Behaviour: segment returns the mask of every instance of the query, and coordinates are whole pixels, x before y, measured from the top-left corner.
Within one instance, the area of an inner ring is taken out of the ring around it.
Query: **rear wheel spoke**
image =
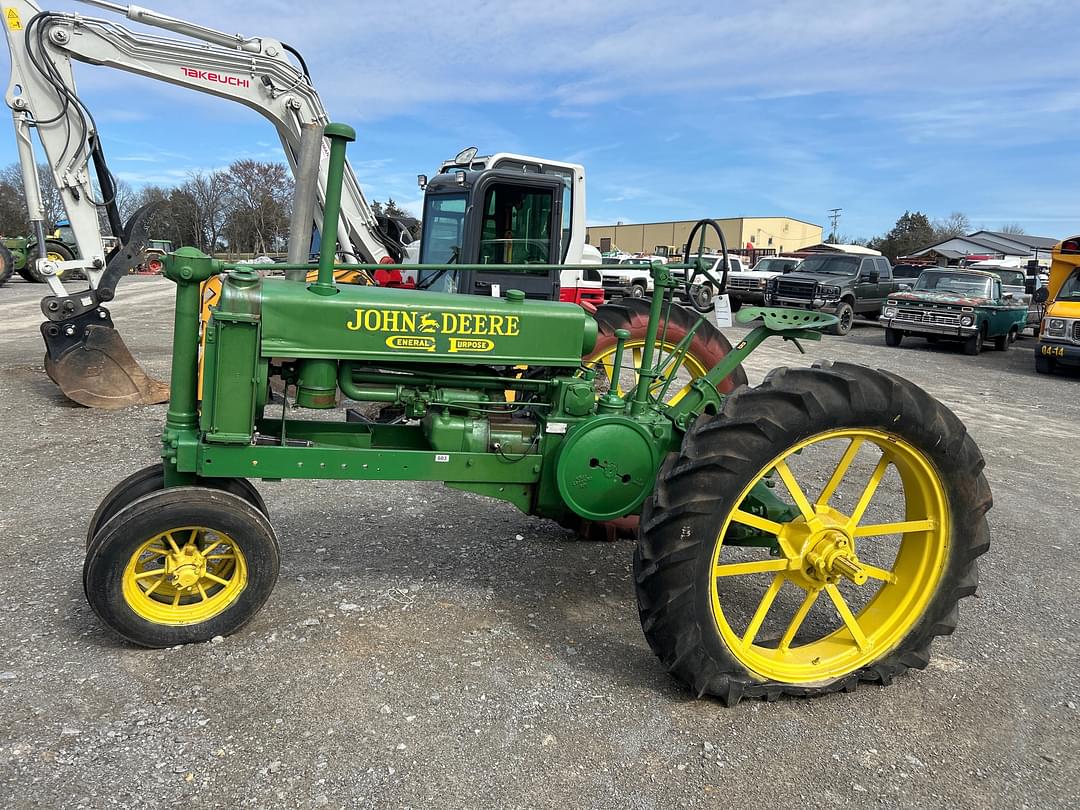
[[[758,516],[740,509],[736,509],[732,514],[731,520],[752,527],[771,535],[777,535],[782,529],[782,524],[764,517]]]
[[[816,514],[791,470],[785,461],[781,460],[775,465],[775,469],[787,488],[804,518],[808,520],[812,519]]]
[[[817,500],[817,505],[827,505],[838,488],[864,441],[863,437],[853,437],[826,485]]]
[[[853,533],[854,537],[870,537],[928,531],[935,529],[937,525],[936,521],[929,519],[923,520],[911,520],[879,524],[868,524],[856,527]]]
[[[860,560],[859,564],[869,577],[880,580],[889,584],[897,583],[898,579],[895,573],[866,563]]]
[[[788,567],[788,561],[784,559],[765,559],[739,563],[717,564],[714,569],[714,576],[720,577],[783,571]]]
[[[766,591],[742,638],[743,646],[750,646],[754,640],[786,578],[781,574],[777,574]]]
[[[810,610],[820,594],[820,588],[815,588],[808,591],[806,596],[788,626],[778,645],[778,650],[784,652],[787,650]]]
[[[865,513],[891,461],[889,457],[883,451],[882,456],[875,467],[867,484],[848,521],[848,530],[851,531],[855,529]]]
[[[860,651],[866,651],[869,647],[869,643],[862,629],[836,585],[828,584],[825,588],[838,614],[851,634]]]

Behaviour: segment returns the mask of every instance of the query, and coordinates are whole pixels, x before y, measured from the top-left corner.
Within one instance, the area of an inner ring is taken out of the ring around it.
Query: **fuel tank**
[[[501,298],[341,284],[334,295],[316,295],[303,283],[281,279],[259,279],[254,290],[249,280],[241,284],[226,276],[219,308],[223,313],[235,309],[257,311],[260,324],[260,351],[263,356],[352,360],[380,364],[397,362],[578,367],[584,354],[592,350],[597,338],[597,323],[578,305],[525,299],[521,293],[511,289]]]

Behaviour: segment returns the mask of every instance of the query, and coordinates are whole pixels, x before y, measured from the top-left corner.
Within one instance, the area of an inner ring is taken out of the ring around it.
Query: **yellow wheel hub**
[[[138,547],[129,559],[122,576],[122,590],[125,601],[136,614],[147,621],[167,625],[187,625],[205,621],[219,614],[231,605],[245,588],[247,580],[247,565],[243,554],[234,540],[224,534],[204,527],[188,526],[169,530],[153,537]]]
[[[659,356],[662,374],[653,382],[650,393],[655,397],[663,390],[669,379],[672,380],[664,396],[665,402],[670,405],[676,404],[688,392],[693,381],[707,373],[708,369],[689,351],[684,354],[680,362],[666,362],[676,349],[676,343],[657,340],[654,351],[654,363]],[[644,339],[633,339],[625,342],[622,373],[633,372],[635,386],[638,380],[637,373],[642,363]],[[610,382],[614,372],[615,345],[590,360],[589,366],[602,368]],[[628,390],[623,387],[620,381],[616,386],[616,392],[621,396],[628,395]]]
[[[870,429],[846,429],[823,432],[790,448],[765,466],[739,496],[740,506],[759,481],[778,478],[790,494],[797,517],[783,524],[738,508],[727,516],[715,544],[710,593],[716,628],[727,647],[748,670],[764,679],[790,683],[810,683],[840,677],[876,661],[900,643],[924,614],[936,590],[948,557],[949,520],[947,495],[936,469],[918,449],[892,434]],[[790,460],[828,442],[846,446],[818,496],[812,501],[788,464]],[[724,536],[735,523],[775,537],[780,555],[753,561],[725,562]],[[748,622],[734,623],[732,606],[721,603],[721,586],[728,578],[763,574],[772,576]],[[904,519],[877,524],[864,519],[889,468],[895,468],[902,485]],[[830,503],[847,477],[859,450],[876,447],[881,455],[852,506],[843,510]],[[891,568],[871,564],[859,557],[859,552],[888,537],[901,538]],[[760,638],[767,619],[779,605],[780,592],[794,588],[797,599],[789,613],[771,616],[785,629],[772,639]],[[821,595],[830,603],[834,620],[827,630],[804,628],[808,616]],[[859,596],[862,608],[853,611],[850,602]]]

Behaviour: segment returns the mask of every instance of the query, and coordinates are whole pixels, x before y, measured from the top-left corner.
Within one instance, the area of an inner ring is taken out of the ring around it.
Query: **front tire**
[[[1051,374],[1055,372],[1056,366],[1056,361],[1052,358],[1044,356],[1040,354],[1036,354],[1035,363],[1036,372],[1040,374]]]
[[[647,289],[645,285],[636,283],[631,286],[630,295],[631,299],[643,299],[646,297]]]
[[[903,333],[899,330],[891,328],[885,328],[885,341],[887,346],[892,347],[898,347],[901,345],[903,337]]]
[[[838,322],[827,329],[828,333],[834,335],[843,336],[847,335],[851,331],[854,319],[854,310],[851,304],[846,301],[842,301],[838,304],[834,314],[838,318]]]
[[[736,391],[717,417],[699,419],[662,466],[654,493],[645,504],[633,570],[645,638],[666,668],[699,696],[714,695],[730,706],[744,697],[809,696],[854,689],[863,681],[887,684],[906,669],[926,667],[933,638],[954,631],[959,600],[974,593],[978,582],[976,559],[990,547],[985,514],[992,502],[980,452],[956,415],[921,389],[893,374],[838,363],[773,371],[760,387]],[[803,464],[824,447],[824,476],[802,477]],[[813,503],[798,481],[829,481]],[[875,499],[880,485],[894,491],[899,483],[904,500]],[[755,509],[747,498],[750,492],[766,492]],[[775,554],[757,547],[770,535]],[[785,495],[782,504],[770,503],[770,494]],[[757,597],[745,599],[756,578]],[[767,478],[776,486],[756,487]]]
[[[964,355],[975,356],[979,355],[983,347],[983,343],[985,338],[985,331],[981,329],[964,341],[962,346]]]
[[[121,510],[145,495],[164,490],[164,466],[159,462],[141,469],[119,482],[103,499],[92,517],[88,526],[85,544],[88,548],[99,529]],[[197,478],[197,484],[204,487],[226,491],[245,499],[259,510],[264,516],[269,517],[268,509],[260,493],[246,478]]]
[[[84,567],[84,589],[88,602],[105,625],[124,638],[138,645],[156,648],[206,641],[235,632],[257,612],[271,592],[278,576],[279,554],[275,533],[263,514],[247,501],[230,493],[198,487],[179,487],[146,495],[133,503],[102,527],[87,551]]]

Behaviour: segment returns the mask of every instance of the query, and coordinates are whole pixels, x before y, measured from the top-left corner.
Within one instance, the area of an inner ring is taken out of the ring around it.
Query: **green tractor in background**
[[[4,267],[0,269],[0,285],[15,272],[26,280],[35,283],[45,283],[45,277],[38,272],[35,265],[36,260],[40,257],[36,240],[32,237],[3,238],[0,259]],[[57,227],[45,242],[46,257],[51,261],[58,262],[70,261],[79,257],[78,247],[69,223],[65,220],[57,223]],[[57,274],[60,278],[69,279],[82,277],[77,275],[70,275],[61,269]],[[4,268],[8,268],[4,278]]]

